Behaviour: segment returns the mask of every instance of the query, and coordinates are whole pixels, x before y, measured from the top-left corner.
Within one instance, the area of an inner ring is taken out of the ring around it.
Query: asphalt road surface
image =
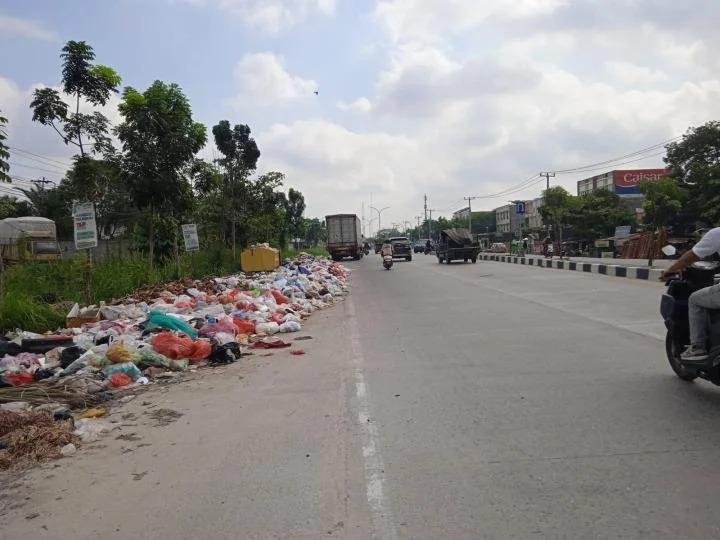
[[[720,391],[706,382],[684,383],[673,375],[664,356],[663,328],[658,311],[661,284],[493,262],[441,265],[431,256],[416,255],[413,263],[398,262],[388,273],[375,255],[353,263],[352,293],[345,302],[315,316],[303,331],[315,339],[299,342],[308,354],[296,357],[284,352],[251,359],[155,395],[152,406],[138,397],[117,414],[133,413],[141,420],[123,428],[143,441],[131,443],[114,435],[73,457],[32,471],[5,488],[0,523],[0,538],[423,538],[717,538],[720,534],[720,472]],[[143,421],[144,407],[171,407],[184,414],[177,422],[159,427]]]

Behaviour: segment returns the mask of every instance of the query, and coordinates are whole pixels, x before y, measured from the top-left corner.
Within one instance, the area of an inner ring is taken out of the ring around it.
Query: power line
[[[612,164],[613,167],[626,164],[635,162],[660,156],[665,154],[665,150],[657,153],[641,156],[634,159]],[[609,167],[606,164],[605,166],[587,169],[583,169],[578,171],[570,171],[573,172],[591,172],[601,170],[605,170]],[[555,171],[556,173],[561,174],[568,174],[561,171]]]
[[[17,163],[12,161],[8,161],[9,164],[15,166],[21,167],[38,170],[45,172],[56,174],[61,174],[61,171],[56,170],[52,170],[34,166]]]
[[[47,161],[54,162],[60,165],[68,167],[72,164],[37,154],[18,148],[19,147],[8,146],[9,149],[36,157]]]
[[[39,159],[28,156],[17,154],[16,153],[13,157],[21,159],[29,160],[33,162],[38,163],[45,166],[57,168],[59,173],[61,172],[64,173],[68,167],[63,167],[50,163],[45,162]]]
[[[600,165],[608,165],[627,158],[637,156],[644,153],[655,150],[683,137],[681,135],[665,141],[624,155],[623,155],[607,160],[576,167],[562,170],[556,170],[553,172],[557,173],[580,172],[586,169],[596,167]]]

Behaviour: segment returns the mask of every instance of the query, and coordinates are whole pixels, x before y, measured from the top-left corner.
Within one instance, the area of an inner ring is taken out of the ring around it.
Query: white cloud
[[[662,71],[634,64],[630,62],[613,60],[605,62],[605,68],[609,75],[616,81],[623,85],[630,86],[638,86],[645,87],[668,81],[669,79],[668,75]]]
[[[234,102],[237,107],[280,104],[312,97],[317,88],[317,83],[311,79],[307,79],[291,74],[286,71],[282,57],[269,52],[246,54],[236,66],[235,75],[239,90]]]
[[[7,16],[0,14],[0,33],[5,37],[21,37],[46,41],[57,41],[58,37],[55,32],[44,27],[42,23],[35,21]]]
[[[341,101],[337,104],[339,109],[345,111],[350,111],[357,112],[366,113],[372,110],[373,106],[369,99],[365,97],[361,97],[349,103]]]
[[[245,24],[265,33],[274,34],[293,27],[316,15],[332,16],[335,11],[335,0],[180,0],[183,2],[195,6],[203,6],[212,5],[235,16]]]
[[[431,0],[380,0],[375,9],[375,18],[394,41],[417,41],[424,42],[441,40],[448,35],[458,34],[478,26],[490,19],[520,19],[550,13],[567,4],[568,0],[451,0],[444,1]]]

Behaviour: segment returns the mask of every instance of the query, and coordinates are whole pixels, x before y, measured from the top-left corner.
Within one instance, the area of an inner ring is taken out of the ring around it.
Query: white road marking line
[[[364,462],[366,490],[366,496],[370,509],[373,531],[373,538],[388,540],[395,540],[397,535],[393,522],[392,513],[386,496],[384,463],[380,452],[379,437],[379,432],[371,417],[363,366],[364,360],[355,310],[354,303],[351,295],[347,303],[348,323],[350,332],[351,352],[354,365],[354,373],[356,396],[358,404],[357,419],[362,435],[362,451]]]

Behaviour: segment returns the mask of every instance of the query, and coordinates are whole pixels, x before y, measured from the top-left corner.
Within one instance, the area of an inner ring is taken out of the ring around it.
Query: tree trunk
[[[154,213],[152,209],[150,211],[150,221],[148,231],[148,243],[149,263],[149,267],[152,271],[154,263],[154,250],[155,232]]]

